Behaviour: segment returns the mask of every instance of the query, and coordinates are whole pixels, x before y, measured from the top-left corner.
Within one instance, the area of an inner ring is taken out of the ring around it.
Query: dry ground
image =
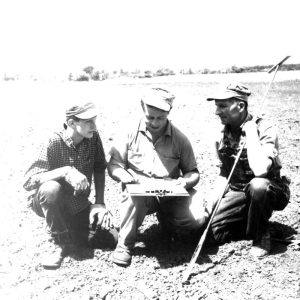
[[[161,243],[159,227],[155,215],[148,216],[141,228],[132,265],[126,269],[115,266],[109,260],[111,252],[107,251],[84,249],[74,249],[74,253],[66,259],[60,269],[54,271],[44,270],[40,264],[41,255],[47,250],[47,239],[45,234],[43,221],[26,208],[26,202],[22,186],[24,173],[30,162],[34,157],[37,146],[55,125],[62,121],[60,113],[67,102],[72,98],[84,96],[98,103],[100,112],[99,125],[106,152],[118,132],[139,113],[138,96],[144,87],[155,85],[169,89],[178,96],[172,114],[173,122],[189,136],[193,144],[201,174],[201,181],[197,188],[204,192],[212,188],[214,175],[218,172],[214,166],[211,139],[213,130],[219,125],[213,114],[214,110],[213,104],[204,101],[220,81],[222,77],[203,77],[191,76],[92,83],[40,83],[36,82],[22,83],[6,83],[1,87],[2,109],[2,143],[0,156],[1,164],[1,224],[0,291],[1,299],[207,299],[300,299],[300,272],[299,247],[273,242],[273,249],[270,256],[262,260],[253,260],[248,254],[252,242],[244,241],[231,243],[218,247],[205,247],[194,268],[189,285],[181,285],[181,277],[191,257],[195,247],[185,236],[170,249]],[[276,82],[268,96],[266,116],[278,126],[281,146],[281,155],[285,173],[292,179],[291,189],[292,195],[290,205],[283,211],[274,213],[271,220],[274,231],[278,238],[300,233],[300,177],[299,124],[300,110],[299,106],[300,80],[280,81]],[[118,202],[120,187],[107,177],[106,192],[106,202],[116,217],[116,224],[119,225]],[[255,112],[266,87],[266,82],[249,79],[243,75],[240,80],[248,84],[253,91],[251,110]]]

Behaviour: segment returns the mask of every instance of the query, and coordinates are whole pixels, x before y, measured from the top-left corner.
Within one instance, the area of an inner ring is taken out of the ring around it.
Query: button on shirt
[[[168,122],[165,133],[153,144],[151,135],[147,129],[145,123],[142,119],[136,128],[134,129],[122,140],[117,141],[117,145],[113,146],[110,152],[111,157],[110,164],[119,166],[125,169],[133,170],[135,174],[148,177],[161,178],[168,177],[177,178],[181,175],[193,170],[197,169],[197,165],[191,144],[187,137],[169,121]]]
[[[66,166],[73,166],[80,172],[86,176],[89,183],[91,186],[93,173],[98,170],[102,170],[106,168],[107,163],[106,162],[103,146],[98,132],[94,132],[93,137],[89,139],[85,138],[77,145],[75,146],[71,138],[67,134],[65,130],[60,132],[54,133],[47,143],[42,146],[39,156],[32,164],[25,175],[25,182],[24,187],[27,191],[31,191],[29,198],[35,195],[36,192],[40,185],[40,174],[49,171]],[[74,197],[70,206],[70,212],[73,214],[77,213],[85,208],[89,205],[88,197]]]

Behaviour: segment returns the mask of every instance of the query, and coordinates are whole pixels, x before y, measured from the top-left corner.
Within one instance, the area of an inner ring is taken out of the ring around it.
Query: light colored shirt
[[[197,169],[197,165],[194,153],[189,139],[169,121],[167,125],[166,130],[162,136],[153,144],[151,134],[147,131],[145,122],[141,120],[136,127],[114,145],[110,151],[111,159],[109,164],[116,165],[127,170],[133,171],[135,174],[148,177],[159,178],[171,177],[175,179],[186,173]]]

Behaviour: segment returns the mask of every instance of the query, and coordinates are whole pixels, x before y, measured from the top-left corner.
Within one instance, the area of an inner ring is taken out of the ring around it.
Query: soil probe
[[[215,214],[217,211],[224,194],[228,187],[233,173],[241,155],[243,149],[245,145],[245,143],[241,144],[241,148],[237,154],[237,155],[230,173],[227,179],[226,185],[216,204],[206,228],[202,235],[196,248],[193,254],[190,262],[186,270],[184,271],[183,276],[182,283],[187,283],[194,265],[202,249],[205,240],[209,229]],[[274,74],[268,86],[261,102],[262,102],[260,110],[261,111],[264,106],[266,98],[266,97],[273,82],[277,72],[279,68],[290,56],[286,56],[285,58],[268,70],[268,73],[272,73],[275,70]]]

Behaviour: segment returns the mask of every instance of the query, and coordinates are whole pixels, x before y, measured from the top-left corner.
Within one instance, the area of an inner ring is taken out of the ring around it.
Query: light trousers
[[[120,208],[121,225],[120,228],[118,242],[118,246],[127,249],[132,250],[136,241],[138,227],[139,229],[146,215],[157,212],[159,215],[159,221],[161,222],[170,229],[196,230],[200,228],[203,224],[204,211],[205,211],[202,201],[197,193],[196,189],[190,189],[190,197],[165,197],[143,196],[132,196],[124,191],[122,197]]]

